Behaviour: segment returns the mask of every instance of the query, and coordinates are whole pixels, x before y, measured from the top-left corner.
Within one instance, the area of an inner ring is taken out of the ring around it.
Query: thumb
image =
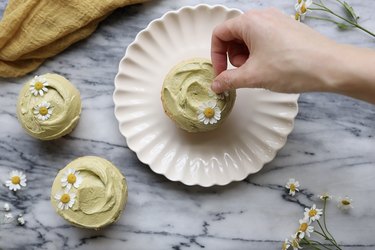
[[[235,69],[226,70],[220,73],[214,80],[212,84],[211,89],[216,93],[222,93],[225,91],[231,90],[243,87],[245,87],[247,82],[249,72],[245,71],[243,66],[240,67]]]

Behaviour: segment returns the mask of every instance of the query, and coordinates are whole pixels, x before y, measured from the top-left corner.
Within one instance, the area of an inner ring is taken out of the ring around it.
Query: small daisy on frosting
[[[21,189],[21,187],[26,187],[26,176],[23,172],[15,170],[13,172],[12,170],[9,176],[9,177],[8,181],[7,179],[5,184],[10,190],[15,191]]]
[[[346,211],[347,211],[354,207],[352,206],[353,200],[347,196],[343,197],[339,197],[338,200],[338,207],[343,210]]]
[[[322,209],[318,209],[314,203],[313,206],[310,208],[305,208],[305,212],[304,213],[305,219],[307,219],[311,222],[318,220],[319,220],[321,215],[323,214]]]
[[[217,107],[217,103],[214,101],[209,101],[199,106],[199,111],[197,112],[198,116],[198,120],[206,125],[209,124],[214,124],[221,119],[221,112],[219,107]]]
[[[48,87],[49,85],[47,81],[44,77],[39,76],[35,76],[32,80],[30,84],[30,92],[35,96],[37,96],[39,94],[41,96],[43,96],[45,92],[49,92],[48,91],[47,85]]]
[[[67,188],[67,190],[70,190],[73,185],[77,189],[82,182],[82,178],[79,174],[81,173],[72,168],[69,168],[63,175],[63,176],[61,179],[62,186]]]
[[[218,95],[218,99],[220,100],[224,100],[226,96],[227,98],[229,95],[229,91],[224,91],[223,93],[219,94]]]
[[[48,120],[51,116],[53,111],[50,103],[48,102],[43,101],[42,103],[34,107],[34,114],[38,119],[43,121]]]
[[[59,209],[63,210],[71,208],[74,205],[75,201],[76,194],[74,193],[69,193],[66,189],[65,191],[55,194],[54,198],[59,202],[57,206],[58,206]]]
[[[299,191],[298,187],[300,187],[300,186],[299,182],[294,179],[295,178],[290,178],[285,186],[289,191],[289,195],[294,196],[297,190],[297,192]]]

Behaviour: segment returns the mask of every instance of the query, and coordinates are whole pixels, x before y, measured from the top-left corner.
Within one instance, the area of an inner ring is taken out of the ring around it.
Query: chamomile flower
[[[229,95],[229,91],[224,91],[223,93],[219,94],[218,95],[218,99],[220,100],[224,100],[226,96],[227,98]]]
[[[319,197],[319,199],[324,201],[327,200],[331,200],[332,199],[332,195],[328,195],[330,194],[326,192],[322,194],[317,196]]]
[[[26,187],[26,180],[27,182],[26,176],[23,172],[15,170],[11,172],[8,180],[6,180],[5,184],[10,190],[15,191],[19,190],[22,187]]]
[[[344,211],[347,211],[354,207],[352,206],[353,200],[347,196],[343,197],[339,197],[338,200],[338,207]]]
[[[25,224],[25,220],[22,214],[18,216],[17,221],[19,225],[23,226]]]
[[[13,221],[13,217],[14,218],[12,213],[7,213],[5,214],[4,215],[4,221],[3,219],[4,223],[9,223]]]
[[[294,250],[302,249],[303,248],[299,245],[299,241],[300,241],[298,237],[297,238],[297,233],[293,235],[292,234],[290,242],[291,246],[293,249]]]
[[[34,107],[34,114],[37,118],[38,119],[43,121],[48,120],[51,116],[53,112],[53,110],[50,103],[45,101],[44,101],[38,105]]]
[[[294,179],[295,178],[290,178],[285,186],[289,191],[289,195],[294,196],[296,192],[298,192],[299,191],[298,187],[300,186],[299,182]]]
[[[320,216],[323,214],[322,209],[318,209],[314,203],[313,206],[310,208],[305,208],[304,217],[306,219],[310,221],[311,222],[315,221],[320,219]]]
[[[209,101],[199,106],[199,109],[197,113],[198,115],[198,120],[206,125],[209,124],[214,124],[218,122],[221,118],[221,111],[216,102],[214,101]]]
[[[78,188],[82,182],[82,177],[80,176],[80,172],[72,168],[69,168],[63,175],[63,176],[61,179],[62,186],[67,188],[67,190],[70,190],[73,185],[76,188]]]
[[[296,4],[295,5],[295,9],[296,13],[295,15],[295,19],[299,21],[302,20],[304,20],[305,16],[308,11],[308,8],[312,5],[313,1],[311,0],[298,0]]]
[[[310,225],[310,222],[308,218],[304,218],[299,220],[300,225],[298,231],[298,237],[301,239],[303,239],[305,236],[310,237],[310,233],[314,232],[314,227]]]
[[[289,249],[290,245],[290,243],[288,239],[285,239],[282,245],[282,250],[286,250]]]
[[[3,207],[4,211],[9,212],[10,211],[10,207],[9,203],[4,203]]]
[[[58,192],[60,193],[55,194],[54,198],[58,201],[58,203],[57,207],[62,210],[65,210],[70,208],[74,205],[75,201],[76,194],[68,192],[68,190],[64,190],[63,192]]]
[[[47,88],[49,85],[47,81],[44,77],[40,76],[35,76],[32,80],[30,84],[30,92],[35,96],[37,96],[39,94],[41,96],[43,96],[45,92],[48,92],[48,88]]]

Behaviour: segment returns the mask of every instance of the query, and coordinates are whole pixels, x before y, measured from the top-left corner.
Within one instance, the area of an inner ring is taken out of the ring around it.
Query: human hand
[[[313,91],[329,91],[333,89],[332,83],[335,76],[334,72],[340,62],[335,54],[341,54],[337,43],[327,38],[305,25],[296,21],[275,9],[253,10],[225,22],[216,27],[212,35],[211,57],[216,77],[212,85],[213,92],[220,93],[230,89],[249,87],[256,87],[269,89],[274,91],[290,93]],[[227,56],[233,66],[239,68],[227,70]]]

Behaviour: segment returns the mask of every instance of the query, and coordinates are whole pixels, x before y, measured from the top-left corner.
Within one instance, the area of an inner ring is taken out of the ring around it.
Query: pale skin
[[[375,50],[340,44],[322,35],[312,29],[275,9],[267,9],[265,10],[252,10],[235,18],[229,20],[217,26],[212,34],[211,57],[216,77],[212,85],[213,92],[221,93],[227,90],[241,88],[264,88],[274,91],[286,93],[319,92],[331,92],[345,95],[375,104]],[[227,58],[237,68],[227,70]]]

